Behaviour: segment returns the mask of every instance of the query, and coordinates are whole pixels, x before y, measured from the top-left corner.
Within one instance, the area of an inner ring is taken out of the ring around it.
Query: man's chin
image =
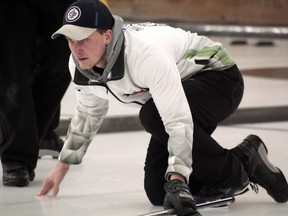
[[[86,70],[90,69],[92,68],[87,65],[79,64],[81,65],[79,65],[81,69]]]

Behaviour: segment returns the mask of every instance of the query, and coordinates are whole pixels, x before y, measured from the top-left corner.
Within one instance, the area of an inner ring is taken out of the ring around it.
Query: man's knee
[[[168,139],[168,135],[165,130],[162,120],[156,107],[153,101],[154,100],[150,100],[144,104],[139,113],[139,118],[141,122],[142,125],[146,131],[163,143],[166,143]]]
[[[145,191],[148,198],[152,205],[158,206],[162,206],[164,201],[165,193],[164,187],[164,183],[160,183],[156,181],[151,178],[148,178],[145,174],[144,187]]]
[[[153,119],[158,116],[159,116],[157,109],[152,99],[151,99],[145,103],[142,107],[139,113],[139,118],[142,125],[146,130],[146,131],[150,131],[150,129],[154,124],[153,123]]]

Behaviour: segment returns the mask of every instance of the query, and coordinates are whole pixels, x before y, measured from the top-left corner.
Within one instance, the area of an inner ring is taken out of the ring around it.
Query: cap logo
[[[72,6],[66,14],[66,17],[65,18],[67,22],[73,22],[77,21],[80,17],[81,15],[81,11],[79,7],[75,6],[73,6],[73,8]]]

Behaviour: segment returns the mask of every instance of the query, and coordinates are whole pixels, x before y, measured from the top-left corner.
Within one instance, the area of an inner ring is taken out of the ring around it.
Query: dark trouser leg
[[[48,132],[51,131],[51,132],[55,130],[57,128],[58,128],[60,120],[61,108],[60,104],[57,109],[53,119],[51,123],[49,129],[48,127]]]
[[[1,142],[1,161],[21,161],[27,163],[30,171],[35,169],[38,157],[38,145],[39,141],[45,134],[53,118],[61,99],[69,84],[70,80],[70,76],[68,72],[67,64],[69,52],[64,38],[54,41],[50,38],[51,34],[59,28],[62,24],[62,19],[65,9],[72,1],[51,1],[47,2],[27,0],[17,0],[15,1],[1,1],[0,10],[0,26],[3,32],[0,35],[1,41],[5,41],[0,50],[0,55],[1,59],[4,63],[1,65],[0,80],[2,111],[7,121],[4,132],[8,130],[11,141]],[[33,91],[31,88],[31,82],[36,62],[36,47],[36,42],[38,38],[45,45],[46,53],[41,52],[42,62],[38,62],[40,67],[41,76],[35,75],[33,82]]]
[[[33,82],[33,90],[39,135],[40,140],[42,140],[51,124],[53,129],[58,126],[61,100],[63,97],[70,83],[71,79],[68,67],[68,61],[70,53],[67,43],[64,37],[60,37],[55,40],[51,40],[51,35],[62,26],[62,18],[66,9],[74,0],[66,0],[62,1],[54,0],[48,2],[50,3],[39,1],[37,7],[39,14],[39,22],[41,23],[39,26],[39,46],[40,54]]]
[[[144,184],[144,188],[146,192],[148,198],[153,205],[162,205],[163,203],[165,194],[164,185],[166,181],[164,177],[168,164],[167,159],[168,161],[168,154],[167,147],[159,142],[159,141],[152,137],[151,138],[147,152],[144,170],[145,171]]]
[[[226,187],[240,184],[239,179],[242,169],[240,162],[231,152],[222,147],[210,136],[219,122],[223,120],[235,111],[239,104],[242,98],[243,92],[242,78],[236,66],[234,68],[224,72],[215,71],[207,72],[196,76],[184,82],[183,85],[192,113],[194,125],[193,162],[193,172],[191,176],[189,185],[192,191],[198,190],[203,184],[207,184]],[[166,147],[168,136],[164,129],[163,124],[154,103],[150,99],[142,108],[140,112],[140,119],[143,126],[152,136],[148,149],[145,164],[145,175],[144,184],[147,195],[152,204],[159,205],[163,204],[164,194],[163,185],[165,181],[164,176],[167,166],[168,153]]]
[[[25,0],[17,1],[1,1],[0,6],[0,26],[1,30],[0,39],[3,42],[0,51],[1,66],[0,77],[0,98],[2,111],[7,121],[6,130],[11,138],[9,142],[1,143],[1,162],[12,161],[21,161],[28,165],[29,170],[33,170],[36,166],[38,153],[38,140],[34,106],[31,87],[31,80],[36,46],[35,42],[37,33],[36,28],[35,12],[29,1]]]

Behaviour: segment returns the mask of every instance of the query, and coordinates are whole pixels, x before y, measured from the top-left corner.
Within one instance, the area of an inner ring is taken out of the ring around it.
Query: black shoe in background
[[[44,156],[52,156],[52,158],[58,158],[59,154],[62,149],[64,142],[54,131],[48,133],[47,134],[43,140],[39,145],[39,153],[38,157],[40,158]]]
[[[280,169],[273,165],[269,160],[267,156],[268,152],[267,148],[263,142],[258,136],[254,135],[249,135],[245,140],[236,147],[244,154],[244,161],[242,158],[241,160],[248,175],[252,183],[257,184],[264,188],[267,192],[276,202],[283,203],[288,201],[288,187],[287,182],[283,174]]]
[[[28,186],[30,181],[33,181],[35,176],[35,172],[33,171],[29,171],[25,163],[21,162],[14,161],[10,161],[8,162],[2,162],[3,170],[3,175],[2,177],[3,185],[8,186],[14,186],[21,187]]]

